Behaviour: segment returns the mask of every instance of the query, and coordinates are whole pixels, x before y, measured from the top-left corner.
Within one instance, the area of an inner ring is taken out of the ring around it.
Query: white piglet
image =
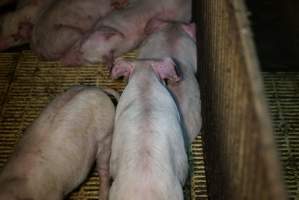
[[[129,82],[120,98],[116,111],[115,125],[113,135],[112,150],[110,162],[110,171],[113,181],[109,195],[109,200],[179,200],[183,200],[183,190],[182,188],[188,173],[188,162],[181,125],[180,115],[174,100],[163,83],[163,79],[179,80],[175,70],[175,66],[171,59],[167,58],[159,60],[142,60],[130,62],[120,59],[117,60],[112,70],[112,77],[117,78],[121,76],[129,77]]]
[[[79,185],[87,176],[95,160],[97,161],[97,170],[101,179],[101,185],[100,192],[102,199],[107,199],[109,188],[109,161],[115,108],[108,96],[102,91],[96,88],[74,87],[53,100],[28,129],[18,145],[16,150],[3,169],[0,175],[0,200],[18,200],[22,199],[31,200],[57,200],[61,199]]]
[[[147,38],[142,44],[139,50],[138,59],[160,59],[166,57],[171,57],[175,62],[180,72],[181,80],[180,82],[168,81],[167,86],[175,98],[179,107],[187,134],[187,143],[189,144],[193,142],[195,138],[200,132],[202,124],[201,109],[201,105],[199,85],[196,77],[197,67],[197,50],[196,41],[195,24],[193,23],[186,24],[186,23],[169,22],[158,20],[153,20],[147,25],[152,29],[156,31]]]

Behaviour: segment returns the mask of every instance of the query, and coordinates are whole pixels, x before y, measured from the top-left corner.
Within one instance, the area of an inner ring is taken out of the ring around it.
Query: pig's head
[[[118,45],[120,44],[123,39],[123,34],[112,28],[108,27],[101,27],[101,28],[89,35],[86,40],[82,43],[80,51],[81,51],[83,59],[89,63],[95,63],[102,62],[107,63],[112,62],[113,58],[113,54]]]
[[[146,26],[145,31],[149,36],[153,40],[158,44],[157,41],[161,41],[162,43],[166,41],[166,46],[161,45],[161,49],[167,49],[171,52],[173,57],[178,58],[183,58],[188,60],[188,66],[191,66],[193,71],[196,73],[197,71],[197,57],[196,34],[196,27],[195,23],[188,23],[174,22],[157,19],[154,18],[149,21]]]
[[[149,67],[151,67],[157,76],[162,80],[168,80],[172,81],[177,82],[181,79],[180,78],[176,70],[176,66],[172,59],[168,57],[167,57],[160,60],[146,60],[128,61],[121,58],[116,60],[112,70],[111,75],[113,79],[116,79],[123,76],[123,77],[128,78],[130,77],[136,68]]]

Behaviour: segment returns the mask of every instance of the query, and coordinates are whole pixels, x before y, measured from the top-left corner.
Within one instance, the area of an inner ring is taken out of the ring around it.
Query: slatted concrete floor
[[[54,62],[40,62],[29,50],[22,53],[0,53],[0,106],[1,111],[0,122],[0,167],[1,169],[13,151],[18,140],[19,140],[27,126],[38,116],[40,112],[47,104],[51,100],[59,93],[74,85],[95,85],[103,88],[107,87],[115,89],[121,92],[125,85],[123,81],[112,81],[108,76],[108,72],[104,66],[100,65],[96,65],[80,67],[66,67]],[[201,138],[199,136],[192,146],[192,151],[190,159],[192,175],[185,188],[186,194],[186,199],[203,200],[208,199],[207,194]],[[94,169],[85,183],[70,195],[67,199],[80,199],[85,200],[98,199],[98,189],[100,182]],[[134,53],[130,53],[124,57],[134,58]]]
[[[275,133],[275,137],[276,141],[283,167],[284,171],[284,177],[288,192],[289,192],[289,200],[299,200],[299,72],[268,72],[264,74],[265,86],[265,90],[267,95],[270,108],[272,115],[273,122]]]

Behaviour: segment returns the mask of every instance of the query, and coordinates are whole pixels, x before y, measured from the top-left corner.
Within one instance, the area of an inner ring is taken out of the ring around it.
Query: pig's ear
[[[120,77],[122,77],[129,78],[129,77],[132,72],[134,68],[134,66],[132,62],[128,61],[125,60],[120,58],[120,59],[115,60],[115,62],[113,66],[111,71],[111,75],[112,79],[116,79]]]
[[[196,40],[196,24],[194,23],[191,23],[187,24],[182,24],[182,28],[189,36],[195,40]]]
[[[152,66],[154,70],[159,76],[162,80],[166,80],[165,79],[176,82],[180,81],[180,77],[177,72],[176,69],[176,65],[173,60],[169,57],[167,57],[159,61],[153,61]]]
[[[148,34],[149,35],[160,30],[166,26],[166,25],[170,23],[169,22],[162,20],[154,18],[150,20],[146,25],[145,30],[145,34]]]

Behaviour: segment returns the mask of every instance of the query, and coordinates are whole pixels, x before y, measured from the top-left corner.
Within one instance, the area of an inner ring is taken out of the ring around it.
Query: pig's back
[[[179,174],[180,179],[185,176],[186,171],[175,170],[180,169],[187,169],[186,163],[187,157],[185,151],[183,135],[180,122],[180,117],[175,102],[168,91],[157,79],[151,80],[144,77],[137,77],[136,79],[132,78],[120,99],[116,113],[115,128],[112,145],[111,168],[112,176],[117,176],[117,172],[124,172],[124,176],[140,172],[141,177],[145,171],[143,170],[156,171],[155,175],[163,177],[166,174],[160,174],[161,170],[166,173],[174,173]],[[177,166],[174,170],[172,166]],[[138,80],[140,78],[143,82]],[[133,171],[126,171],[129,169]]]

